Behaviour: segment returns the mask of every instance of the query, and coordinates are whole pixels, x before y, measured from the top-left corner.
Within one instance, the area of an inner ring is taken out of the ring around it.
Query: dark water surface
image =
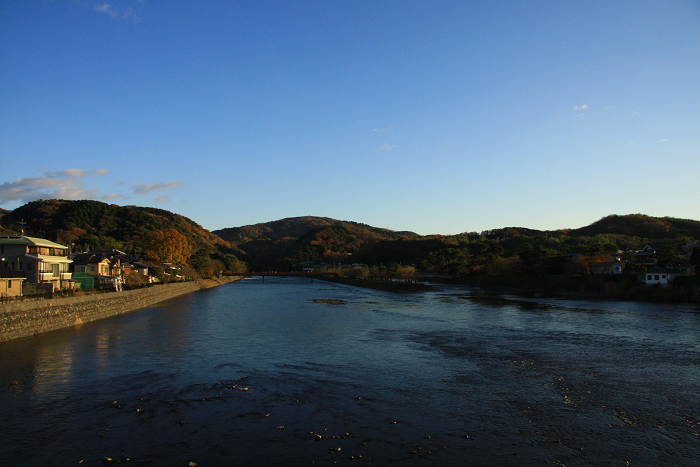
[[[700,310],[695,306],[529,299],[448,289],[443,292],[401,295],[301,279],[266,278],[265,282],[246,280],[183,296],[156,307],[74,328],[0,344],[0,464],[20,466],[89,466],[108,465],[213,466],[342,464],[347,465],[454,466],[691,466],[700,465]],[[338,299],[348,302],[342,305],[315,304],[312,299]]]

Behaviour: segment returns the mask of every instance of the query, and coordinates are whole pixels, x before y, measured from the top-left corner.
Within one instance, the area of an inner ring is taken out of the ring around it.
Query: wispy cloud
[[[669,141],[669,139],[665,138],[657,142],[660,143],[661,143]]]
[[[138,195],[143,195],[148,194],[154,191],[160,191],[168,189],[177,187],[183,185],[183,182],[179,181],[172,181],[174,182],[166,183],[159,182],[148,184],[134,184],[134,193]]]
[[[116,2],[109,3],[111,2],[92,3],[92,8],[95,12],[106,14],[113,18],[131,20],[136,23],[141,19],[135,12],[136,5],[143,5],[145,0],[138,0],[125,2],[117,0]]]
[[[111,194],[104,195],[99,198],[100,200],[105,201],[110,201],[118,199],[129,199],[126,196],[113,193],[109,193]]]
[[[588,110],[589,108],[589,106],[585,104],[584,104],[580,106],[575,106],[574,105],[573,110],[581,111],[582,110]]]
[[[378,149],[385,151],[390,151],[398,147],[396,146],[398,145],[393,145],[385,144]]]
[[[393,127],[388,127],[390,128],[375,128],[371,131],[374,132],[381,132],[379,133],[387,132],[393,130]]]
[[[107,169],[93,170],[87,170],[71,168],[60,171],[44,171],[45,176],[41,177],[19,178],[13,181],[0,184],[0,204],[13,201],[29,202],[41,199],[96,199],[98,190],[93,189],[87,189],[79,179],[87,175],[102,176],[108,173]]]
[[[93,9],[98,12],[105,13],[112,17],[116,17],[118,15],[117,14],[112,5],[108,3],[104,3],[99,5],[97,4],[93,4]]]
[[[81,178],[86,175],[103,176],[108,174],[110,172],[106,169],[92,170],[87,170],[72,168],[70,169],[66,169],[58,172],[50,171],[46,171],[45,174],[47,177],[70,178]]]
[[[156,197],[154,201],[161,204],[171,201],[171,197],[166,195],[162,196],[160,196]]]

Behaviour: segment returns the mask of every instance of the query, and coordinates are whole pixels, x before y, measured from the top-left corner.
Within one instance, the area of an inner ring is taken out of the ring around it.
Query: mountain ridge
[[[41,200],[28,203],[11,211],[0,209],[0,225],[4,233],[18,233],[20,220],[25,220],[27,234],[73,245],[77,248],[117,248],[135,254],[140,253],[143,239],[150,231],[174,228],[186,237],[192,249],[191,265],[199,271],[244,269],[247,265],[253,269],[279,267],[308,259],[327,260],[348,260],[351,254],[354,261],[418,263],[419,258],[431,264],[461,255],[474,256],[477,246],[468,247],[469,244],[484,243],[502,248],[493,251],[496,256],[511,257],[529,246],[539,245],[554,254],[599,251],[610,252],[643,247],[644,242],[680,243],[700,238],[700,221],[668,217],[655,217],[642,214],[608,215],[588,225],[574,229],[540,230],[521,227],[511,227],[452,235],[421,235],[407,231],[395,231],[356,222],[313,216],[290,217],[268,222],[209,231],[189,218],[163,209],[133,206],[122,206],[87,200]]]

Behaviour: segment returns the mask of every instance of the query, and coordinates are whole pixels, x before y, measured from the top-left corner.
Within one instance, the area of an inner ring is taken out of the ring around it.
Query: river
[[[420,466],[700,466],[700,309],[696,306],[527,298],[447,287],[441,292],[397,294],[305,279],[268,277],[264,281],[249,279],[182,296],[154,307],[72,328],[0,344],[0,457],[4,466],[92,466],[111,465],[160,466],[375,465]]]

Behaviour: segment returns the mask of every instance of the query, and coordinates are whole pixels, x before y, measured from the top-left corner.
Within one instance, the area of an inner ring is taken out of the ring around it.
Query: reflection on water
[[[266,284],[253,279],[183,296],[158,307],[0,345],[0,447],[5,463],[20,465],[102,465],[105,458],[131,465],[297,465],[368,462],[377,465],[627,465],[669,466],[696,465],[700,448],[700,313],[696,307],[538,299],[480,293],[457,288],[414,295],[400,295],[308,280],[266,278]]]

